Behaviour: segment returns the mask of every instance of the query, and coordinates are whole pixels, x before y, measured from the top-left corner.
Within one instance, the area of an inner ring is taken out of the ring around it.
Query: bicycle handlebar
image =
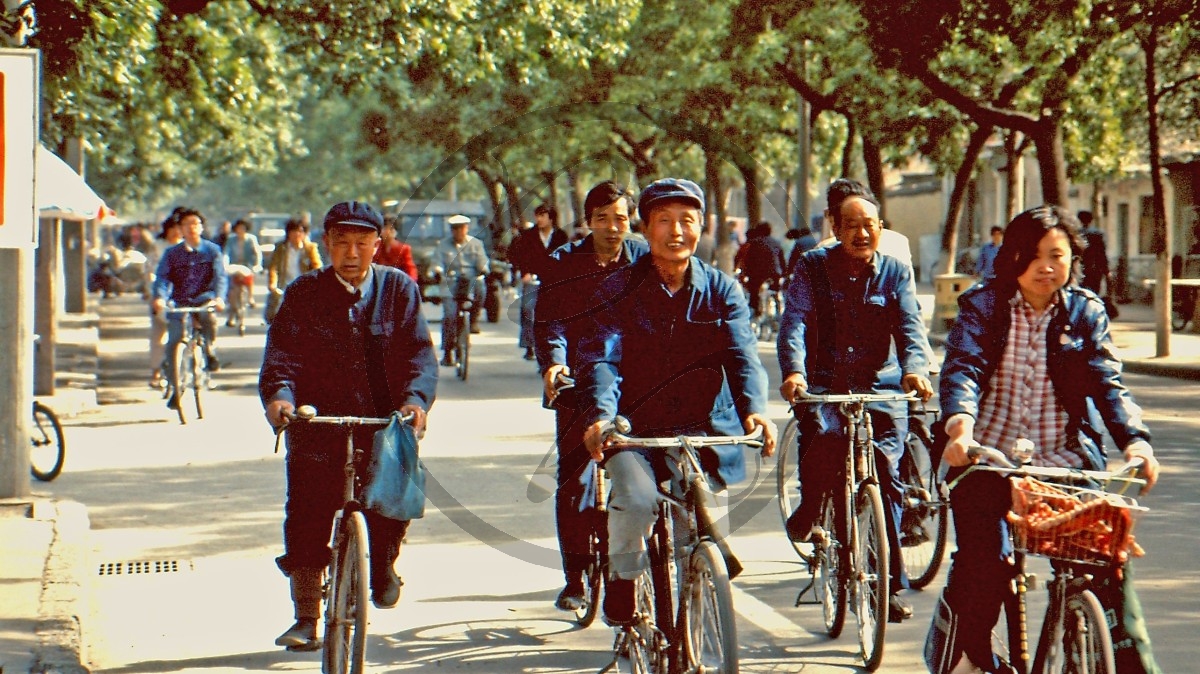
[[[212,313],[216,311],[216,307],[215,303],[205,303],[207,304],[196,307],[179,307],[169,306],[164,308],[164,312],[169,314]]]
[[[815,394],[802,392],[791,401],[792,405],[802,404],[845,403],[901,402],[919,401],[916,392],[896,393],[859,393],[837,394]]]
[[[285,413],[283,418],[289,423],[298,421],[306,423],[311,423],[350,426],[385,426],[391,423],[393,416],[398,416],[403,423],[410,423],[415,415],[411,414],[402,414],[396,413],[392,416],[385,417],[333,416],[318,416],[316,408],[310,405],[304,405],[295,409],[294,413]]]
[[[953,488],[965,475],[976,470],[986,470],[1003,473],[1007,475],[1025,475],[1053,480],[1070,481],[1093,481],[1102,483],[1115,480],[1144,485],[1146,480],[1136,477],[1145,462],[1141,457],[1136,457],[1115,471],[1101,471],[1049,466],[1035,466],[1027,464],[1015,464],[1006,454],[995,448],[977,445],[967,449],[968,457],[981,461],[971,466],[960,476],[950,483],[949,487]]]
[[[670,437],[654,437],[644,438],[628,435],[632,429],[627,419],[618,416],[605,431],[606,448],[676,448],[685,446],[696,447],[706,447],[745,444],[752,447],[763,447],[763,430],[760,426],[754,432],[739,436],[692,436],[682,435]]]

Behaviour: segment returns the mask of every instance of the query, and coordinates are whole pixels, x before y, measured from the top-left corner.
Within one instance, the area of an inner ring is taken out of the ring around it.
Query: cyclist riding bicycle
[[[747,242],[740,247],[735,259],[735,266],[740,271],[738,275],[744,285],[753,316],[758,317],[761,312],[760,294],[763,286],[769,284],[772,289],[776,289],[785,271],[785,258],[781,244],[771,234],[771,227],[769,223],[761,222],[747,233]]]
[[[588,543],[592,529],[585,500],[589,490],[590,456],[583,446],[584,411],[571,388],[560,394],[557,387],[561,377],[573,377],[579,361],[578,345],[589,327],[591,314],[604,308],[591,302],[599,286],[609,275],[642,257],[649,250],[643,242],[628,238],[631,195],[614,181],[604,181],[592,188],[584,199],[585,220],[591,232],[583,239],[561,247],[551,254],[551,262],[546,268],[535,317],[535,350],[543,376],[544,400],[555,409],[558,460],[555,505],[556,524],[566,586],[555,601],[560,610],[575,611],[585,604],[584,572],[590,561]]]
[[[446,220],[451,228],[451,235],[440,242],[433,255],[433,271],[441,275],[441,302],[443,309],[441,336],[443,356],[441,364],[445,366],[455,366],[454,349],[458,337],[456,329],[457,323],[458,304],[455,298],[455,288],[452,284],[457,278],[472,279],[488,273],[489,261],[481,241],[468,233],[469,217],[455,214]],[[475,307],[483,307],[483,290],[482,286],[474,288]],[[473,315],[472,325],[478,325]]]
[[[176,307],[199,307],[210,303],[215,304],[217,311],[223,311],[228,282],[221,249],[213,243],[202,238],[204,222],[200,212],[185,208],[175,211],[184,241],[164,251],[157,267],[153,290],[152,312],[156,315],[164,311],[169,300]],[[217,313],[194,314],[205,342],[206,369],[211,373],[218,371],[220,365],[216,355]],[[182,336],[184,315],[167,315],[168,338],[166,352],[171,355]],[[167,357],[166,368],[167,381],[175,381],[174,361]],[[179,404],[177,391],[168,399],[168,407],[173,409]]]
[[[419,434],[424,430],[426,413],[435,400],[438,370],[434,349],[421,309],[421,296],[417,283],[396,268],[371,264],[383,220],[377,210],[365,203],[353,201],[336,204],[324,218],[325,242],[332,265],[297,278],[289,287],[269,330],[258,390],[271,426],[279,427],[298,403],[312,405],[326,415],[385,417],[393,411],[415,415],[412,424]],[[283,528],[285,552],[276,562],[290,581],[296,621],[275,643],[293,650],[319,649],[316,626],[320,611],[322,570],[329,564],[332,514],[343,504],[344,432],[337,427],[299,424],[287,434],[285,522]],[[402,583],[393,568],[409,522],[388,519],[367,510],[370,545],[372,601],[380,608],[395,606]],[[355,447],[371,448],[374,429],[355,429]]]
[[[233,223],[231,235],[226,241],[223,251],[230,279],[228,300],[229,310],[226,325],[233,326],[235,319],[234,312],[237,300],[235,296],[243,286],[249,289],[247,303],[250,308],[254,308],[253,289],[254,275],[262,271],[263,261],[262,251],[256,236],[249,233],[250,223],[242,218]]]
[[[703,223],[705,200],[702,189],[692,181],[668,178],[651,183],[642,193],[637,208],[651,252],[603,280],[592,304],[608,308],[595,314],[579,346],[579,406],[587,411],[584,441],[593,459],[602,460],[605,430],[618,414],[629,418],[636,434],[645,437],[687,435],[739,435],[761,427],[764,431],[763,456],[773,454],[776,428],[766,416],[766,374],[759,360],[745,297],[735,280],[693,257]],[[661,453],[626,449],[608,457],[606,466],[612,482],[608,519],[609,580],[604,601],[605,619],[612,625],[629,625],[634,617],[634,581],[647,563],[646,542],[659,510],[658,482],[671,478],[671,469]],[[700,450],[701,463],[714,493],[745,478],[745,459],[741,445]]]
[[[967,290],[959,299],[959,314],[950,334],[940,380],[940,395],[947,439],[943,458],[952,467],[946,478],[955,479],[971,461],[966,451],[977,443],[1011,453],[1018,440],[1034,443],[1033,465],[1105,469],[1100,420],[1127,459],[1144,458],[1147,489],[1157,480],[1158,467],[1139,408],[1121,381],[1121,366],[1115,355],[1103,303],[1095,294],[1072,283],[1072,264],[1082,251],[1078,222],[1058,206],[1040,206],[1017,216],[1008,227],[994,266],[995,276]],[[1011,505],[1011,485],[993,472],[968,474],[951,494],[958,548],[943,595],[944,607],[957,616],[958,628],[945,661],[957,663],[952,672],[997,671],[999,664],[991,651],[990,635],[1014,572],[1005,516]],[[1133,589],[1129,564],[1118,570],[1096,570],[1094,586],[1103,605],[1116,616],[1113,628],[1117,672],[1158,672],[1138,598]]]
[[[853,180],[839,179],[828,187],[826,212],[839,243],[811,250],[800,257],[788,287],[778,341],[778,357],[783,377],[780,393],[791,402],[801,391],[827,393],[916,391],[923,400],[932,396],[933,389],[926,375],[928,344],[911,270],[894,258],[877,252],[881,227],[877,200],[867,187]],[[787,535],[794,541],[807,540],[819,516],[822,499],[844,477],[839,470],[847,445],[845,425],[836,405],[811,405],[798,408],[801,503],[787,521]],[[900,552],[901,481],[898,468],[907,432],[907,402],[870,403],[869,408],[875,435],[877,473],[880,477],[889,540],[891,577],[889,620],[895,622],[912,616],[912,606],[897,592],[908,587]]]

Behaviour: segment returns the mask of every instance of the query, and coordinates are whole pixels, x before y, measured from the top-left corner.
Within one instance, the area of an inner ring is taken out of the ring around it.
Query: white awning
[[[101,219],[114,213],[104,202],[69,165],[40,143],[37,150],[35,193],[38,215],[42,218],[56,218],[70,220],[84,220]]]

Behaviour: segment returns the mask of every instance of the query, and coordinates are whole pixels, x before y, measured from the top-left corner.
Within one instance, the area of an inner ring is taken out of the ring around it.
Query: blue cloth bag
[[[419,459],[417,438],[411,425],[403,422],[397,414],[393,414],[391,422],[374,436],[373,449],[363,500],[367,509],[389,519],[404,521],[423,518],[425,510],[425,470]]]

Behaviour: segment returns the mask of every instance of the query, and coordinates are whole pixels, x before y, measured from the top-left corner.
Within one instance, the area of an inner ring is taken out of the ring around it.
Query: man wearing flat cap
[[[604,429],[618,414],[630,420],[635,435],[665,437],[684,435],[740,435],[762,427],[764,433],[763,455],[772,455],[776,428],[766,416],[767,376],[757,354],[757,339],[750,326],[750,310],[738,282],[693,256],[704,224],[705,194],[693,181],[667,178],[652,183],[643,190],[637,206],[650,252],[602,281],[592,306],[609,306],[608,310],[594,313],[593,322],[581,340],[577,370],[579,408],[588,410],[584,443],[595,460],[604,457]],[[627,625],[634,619],[634,580],[647,563],[646,542],[659,508],[658,482],[670,476],[671,470],[662,454],[630,449],[610,452],[606,465],[612,484],[608,516],[609,578],[604,601],[605,618],[612,625]],[[700,449],[699,456],[713,490],[718,492],[746,477],[742,446]]]
[[[441,275],[441,302],[443,309],[441,336],[443,354],[442,365],[455,366],[454,349],[457,339],[457,320],[458,304],[456,296],[459,279],[464,279],[463,283],[488,274],[489,261],[482,242],[468,233],[469,218],[462,215],[455,215],[446,219],[451,228],[451,235],[440,242],[433,255],[434,270]],[[476,283],[471,286],[475,308],[481,307],[483,303],[483,283]],[[474,327],[478,322],[473,314],[471,323]]]
[[[420,434],[435,397],[438,371],[435,353],[422,312],[419,287],[409,276],[395,268],[371,264],[383,223],[381,214],[367,203],[352,201],[335,204],[324,218],[325,242],[331,261],[330,266],[302,275],[289,286],[269,331],[258,388],[268,421],[277,428],[297,405],[312,405],[323,415],[385,417],[395,411],[414,415],[413,425]],[[333,514],[342,503],[344,432],[336,427],[297,425],[287,435],[284,553],[276,562],[290,580],[296,623],[275,641],[291,650],[312,650],[320,647],[315,626],[320,613],[322,571],[330,561],[329,541]],[[365,512],[369,531],[372,599],[378,608],[395,606],[402,583],[393,568],[409,522],[387,519],[369,510]],[[374,429],[356,430],[355,446],[371,448]]]

